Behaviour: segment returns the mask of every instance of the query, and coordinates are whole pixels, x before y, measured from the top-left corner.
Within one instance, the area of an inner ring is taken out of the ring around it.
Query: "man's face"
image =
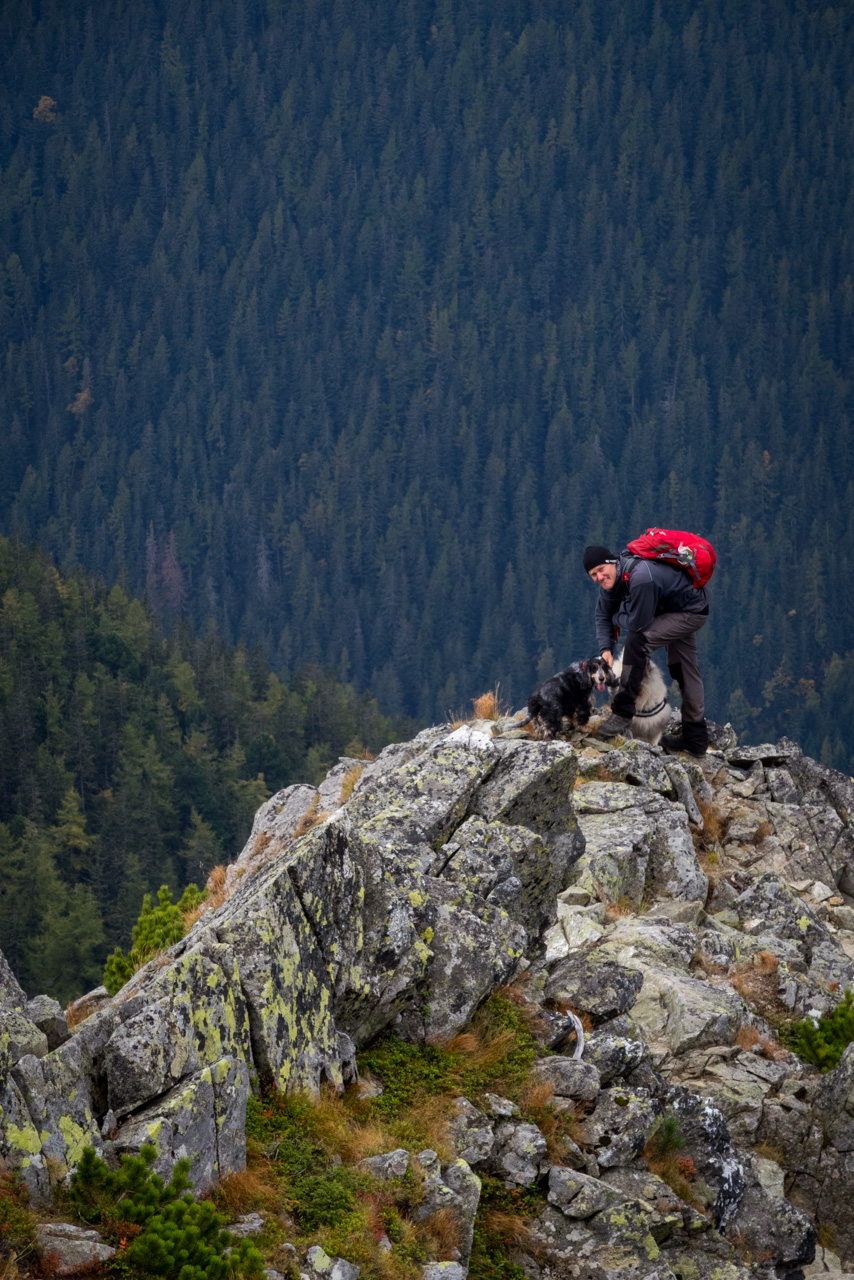
[[[590,570],[589,576],[594,583],[607,590],[613,589],[615,585],[617,577],[617,568],[616,564],[603,564],[597,566]]]

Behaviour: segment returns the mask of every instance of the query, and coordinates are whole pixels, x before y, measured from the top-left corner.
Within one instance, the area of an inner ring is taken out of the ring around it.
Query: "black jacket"
[[[708,613],[708,602],[705,588],[696,588],[687,573],[678,567],[662,561],[635,558],[624,552],[617,560],[617,581],[613,590],[599,589],[595,612],[597,642],[601,650],[613,650],[616,638],[615,626],[622,632],[643,632],[658,615],[665,613]],[[627,571],[630,575],[627,583],[622,577]]]

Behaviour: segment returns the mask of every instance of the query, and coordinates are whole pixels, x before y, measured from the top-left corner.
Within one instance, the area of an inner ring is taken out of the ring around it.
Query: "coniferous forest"
[[[304,667],[287,687],[270,671],[260,648],[227,648],[209,628],[199,635],[184,622],[165,638],[150,611],[117,586],[107,590],[82,574],[60,575],[44,553],[0,539],[0,944],[22,983],[33,992],[48,990],[64,999],[100,982],[107,951],[128,941],[144,895],[166,882],[177,896],[189,882],[202,886],[214,865],[233,859],[247,837],[256,808],[276,789],[294,781],[319,781],[340,754],[358,755],[410,734],[413,726],[381,716],[373,699],[336,683],[329,673]]]
[[[603,541],[618,549],[652,523],[703,532],[719,551],[710,624],[700,639],[709,713],[757,739],[786,732],[828,763],[850,770],[854,756],[854,596],[847,578],[854,551],[851,425],[854,292],[854,21],[849,7],[803,0],[489,0],[216,0],[130,5],[114,0],[2,0],[4,74],[0,88],[0,526],[9,537],[41,544],[61,569],[80,567],[142,598],[185,655],[208,634],[261,651],[285,685],[308,662],[375,696],[384,713],[435,720],[496,682],[517,706],[535,681],[591,650],[593,592],[579,565],[585,543]]]

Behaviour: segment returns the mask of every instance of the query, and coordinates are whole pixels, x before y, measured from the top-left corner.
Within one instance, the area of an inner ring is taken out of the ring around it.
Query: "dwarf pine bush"
[[[832,1012],[821,1017],[817,1024],[808,1018],[796,1024],[792,1030],[790,1044],[801,1059],[816,1066],[823,1072],[831,1070],[837,1065],[845,1049],[854,1039],[854,992],[847,990],[842,1001]]]
[[[177,905],[173,904],[168,886],[163,884],[158,893],[158,905],[152,908],[151,895],[145,895],[140,916],[133,929],[131,950],[125,956],[118,946],[105,964],[104,985],[111,996],[115,995],[141,965],[158,953],[164,951],[182,938],[186,930],[183,913],[193,911],[206,896],[194,883],[187,887]]]
[[[237,1242],[223,1229],[224,1221],[210,1202],[196,1202],[192,1196],[188,1159],[178,1160],[168,1185],[151,1168],[156,1156],[155,1147],[146,1145],[138,1157],[123,1156],[119,1170],[113,1171],[87,1147],[71,1179],[70,1195],[77,1212],[85,1221],[103,1223],[107,1236],[120,1234],[115,1225],[140,1227],[122,1256],[129,1266],[144,1274],[170,1280],[227,1280],[238,1275],[248,1280],[262,1280],[264,1259],[248,1240]]]

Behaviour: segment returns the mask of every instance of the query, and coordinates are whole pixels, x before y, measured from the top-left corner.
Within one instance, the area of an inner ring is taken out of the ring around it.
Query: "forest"
[[[411,725],[382,716],[374,700],[336,682],[327,672],[306,667],[286,686],[270,671],[259,646],[228,648],[209,627],[199,635],[185,622],[165,637],[151,611],[116,585],[108,589],[81,572],[59,574],[44,552],[0,537],[0,938],[5,956],[30,994],[47,990],[64,1001],[101,982],[107,951],[127,944],[144,895],[167,883],[176,899],[190,882],[202,887],[214,865],[233,860],[247,838],[256,809],[277,789],[294,781],[319,781],[342,753],[360,757],[411,733]]]
[[[577,0],[557,7],[549,0],[217,0],[129,5],[113,0],[1,0],[5,73],[0,89],[0,527],[9,538],[40,544],[62,571],[82,568],[144,600],[172,644],[205,646],[207,634],[262,654],[284,687],[310,662],[377,701],[383,713],[434,721],[494,684],[517,706],[535,681],[591,650],[593,593],[579,565],[587,541],[620,547],[650,524],[691,529],[711,539],[719,555],[709,624],[700,641],[709,715],[756,739],[787,733],[830,765],[854,768],[854,597],[843,577],[854,553],[851,448],[854,183],[854,28],[849,7],[802,0]]]

